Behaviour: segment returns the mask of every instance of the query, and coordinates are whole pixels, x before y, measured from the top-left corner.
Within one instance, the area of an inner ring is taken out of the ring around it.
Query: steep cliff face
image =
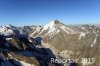
[[[79,59],[80,60],[76,63],[80,66],[100,66],[99,61],[100,63],[100,48],[99,50],[100,44],[100,26],[98,25],[78,25],[74,26],[76,25],[68,26],[70,25],[65,25],[61,23],[57,20],[53,20],[55,21],[52,21],[48,24],[46,25],[42,28],[41,29],[35,36],[42,36],[43,38],[43,42],[45,45],[46,46],[47,46],[52,49],[53,52],[57,55],[65,59],[66,57],[66,59],[69,58]]]

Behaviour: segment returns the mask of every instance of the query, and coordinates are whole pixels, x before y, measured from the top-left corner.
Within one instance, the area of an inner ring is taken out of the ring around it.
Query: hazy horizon
[[[31,24],[27,24],[23,23],[21,25],[15,24],[17,25],[9,23],[7,24],[0,24],[0,26],[5,26],[9,25],[21,27],[19,26],[33,26],[31,25],[39,26],[43,26],[50,23],[52,21],[54,20],[52,20],[50,21],[45,24],[34,24],[36,23]],[[72,24],[69,23],[67,24],[67,22],[63,22],[59,20],[60,22],[66,25],[95,25],[100,25],[100,23],[84,23],[86,22],[82,23],[78,24],[79,23],[70,23]]]

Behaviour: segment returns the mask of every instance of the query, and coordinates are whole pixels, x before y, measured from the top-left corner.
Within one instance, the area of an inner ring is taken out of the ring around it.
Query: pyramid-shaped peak
[[[55,24],[61,24],[61,22],[60,21],[56,19],[56,20],[50,22],[50,23]]]

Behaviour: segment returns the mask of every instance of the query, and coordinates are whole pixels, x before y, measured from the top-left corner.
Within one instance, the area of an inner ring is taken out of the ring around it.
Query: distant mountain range
[[[8,37],[7,39],[7,43],[8,41],[13,44],[14,44],[15,47],[19,49],[21,49],[23,48],[20,48],[19,43],[20,45],[20,40],[15,36],[18,35],[16,36],[23,35],[28,35],[27,39],[28,38],[42,37],[43,39],[42,44],[44,48],[49,48],[53,53],[51,54],[54,54],[56,58],[65,59],[70,58],[75,59],[79,59],[79,61],[77,63],[75,62],[77,65],[78,66],[100,66],[99,61],[100,63],[100,25],[87,25],[89,24],[81,25],[66,25],[62,23],[58,20],[53,20],[55,21],[51,21],[50,23],[43,26],[34,26],[36,25],[28,26],[18,27],[10,25],[6,26],[0,26],[0,34],[4,36],[15,35],[9,39]],[[31,64],[35,64],[31,62],[32,63],[28,62],[32,60],[28,57],[30,60],[25,60],[25,61],[30,63]],[[67,64],[62,64],[65,66],[71,66],[70,64],[66,63]],[[16,53],[14,53],[16,52],[12,53],[12,55],[14,54],[16,57]],[[26,53],[31,54],[31,53],[25,51]],[[29,39],[28,39],[30,44],[31,40]],[[52,65],[51,63],[51,66],[58,66],[56,65]],[[85,62],[83,59],[81,58],[85,58]],[[39,66],[39,64],[37,65],[33,65],[35,66]],[[36,59],[34,62],[37,62],[38,63]],[[28,59],[26,58],[22,57],[24,58],[23,59]],[[28,50],[31,52],[34,52],[32,51]],[[44,55],[43,53],[41,56]],[[19,58],[18,56],[17,60]],[[34,57],[35,59],[37,58],[35,57]],[[21,61],[22,59],[22,58],[20,59]],[[18,52],[17,54],[19,55]],[[44,62],[46,61],[41,61]],[[41,51],[40,49],[39,51]],[[24,53],[23,51],[22,53]],[[48,66],[50,66],[49,64]]]

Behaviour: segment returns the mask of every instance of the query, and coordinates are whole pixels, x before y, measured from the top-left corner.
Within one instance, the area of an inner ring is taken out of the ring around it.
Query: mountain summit
[[[51,22],[47,24],[40,28],[35,30],[31,35],[32,37],[33,35],[35,36],[39,35],[38,36],[48,35],[55,34],[61,32],[65,33],[70,34],[74,33],[74,30],[68,27],[64,24],[62,23],[58,20],[52,20],[54,21],[49,21]]]
[[[52,23],[54,25],[61,24],[61,22],[60,21],[56,19],[56,20],[49,22]]]
[[[45,29],[43,30],[50,29],[63,25],[62,24],[60,21],[56,20],[52,21],[50,21],[50,23],[45,25],[43,28]]]

